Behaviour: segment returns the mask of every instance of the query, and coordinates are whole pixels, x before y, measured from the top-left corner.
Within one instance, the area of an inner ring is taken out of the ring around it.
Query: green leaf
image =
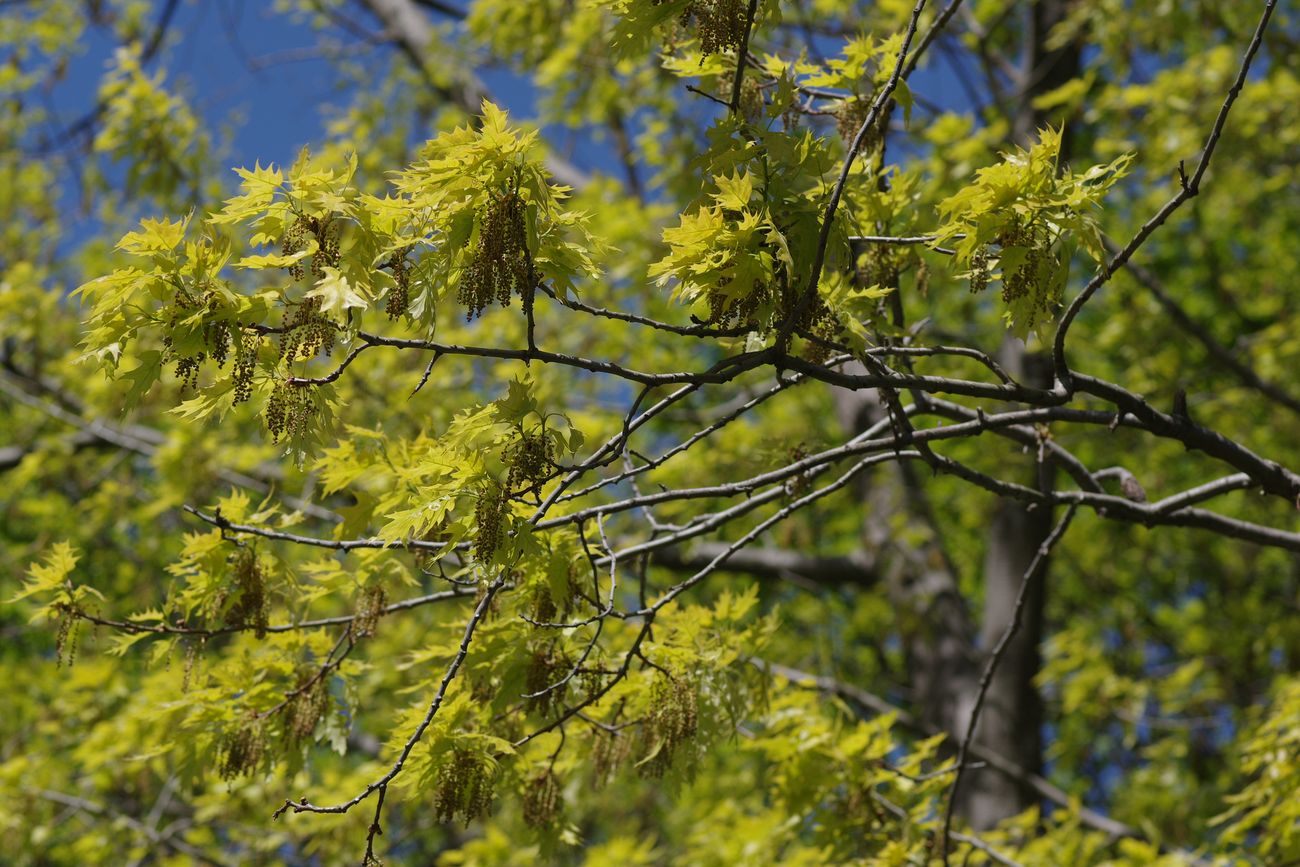
[[[18,592],[9,598],[10,603],[38,594],[51,592],[60,589],[78,561],[79,555],[69,542],[61,541],[52,546],[44,556],[43,561],[31,565],[28,570],[28,580]]]
[[[355,289],[351,282],[336,268],[326,266],[323,269],[325,276],[318,281],[313,288],[306,293],[306,297],[321,299],[321,312],[333,315],[336,321],[343,321],[349,309],[359,308],[363,309],[369,306],[369,301]]]
[[[753,194],[753,184],[752,177],[747,173],[742,172],[727,176],[716,176],[714,180],[720,192],[714,196],[715,201],[722,207],[733,210],[740,211],[746,209]]]

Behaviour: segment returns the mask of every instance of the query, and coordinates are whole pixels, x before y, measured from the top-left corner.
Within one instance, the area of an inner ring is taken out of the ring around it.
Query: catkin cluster
[[[175,373],[183,388],[197,389],[199,372],[203,363],[210,357],[221,370],[229,359],[233,344],[235,360],[231,374],[234,391],[234,403],[238,404],[248,399],[251,394],[251,387],[261,336],[254,331],[247,331],[238,324],[213,319],[203,323],[201,333],[205,350],[192,355],[180,356],[175,353],[172,335],[164,336],[163,344],[168,359],[176,361]],[[222,305],[216,292],[208,290],[198,297],[181,287],[176,292],[169,309],[164,311],[165,320],[172,329],[203,307],[209,315],[219,314]]]
[[[228,359],[233,334],[240,334],[239,326],[216,320],[203,322],[201,330],[202,342],[206,350],[187,356],[176,355],[171,334],[164,337],[163,343],[168,359],[176,362],[175,373],[183,392],[186,388],[197,389],[200,367],[210,356],[221,369]],[[177,289],[170,306],[163,311],[164,320],[170,328],[174,328],[197,312],[206,308],[206,313],[210,315],[219,313],[222,306],[216,292],[209,290],[197,296],[183,287]]]
[[[469,750],[455,747],[448,760],[438,769],[434,802],[434,815],[437,822],[448,823],[459,817],[468,825],[473,819],[490,813],[491,809],[496,775],[494,766]]]
[[[552,439],[543,432],[533,433],[521,432],[513,444],[508,448],[506,457],[509,468],[506,485],[507,490],[514,491],[522,489],[535,491],[546,479],[554,466],[554,452]]]
[[[542,623],[549,623],[554,622],[559,613],[548,583],[543,582],[535,586],[530,599],[530,615],[533,620]]]
[[[1021,224],[1019,220],[1013,220],[998,236],[994,243],[999,249],[1022,248],[1026,250],[1023,260],[1011,268],[1003,267],[1001,275],[1002,289],[1001,298],[1008,305],[1017,304],[1021,325],[1032,329],[1041,314],[1050,313],[1055,302],[1042,276],[1051,262],[1051,240],[1046,231],[1036,226]],[[992,245],[986,245],[972,254],[968,276],[971,293],[980,292],[987,288],[992,278],[992,262],[995,255]]]
[[[983,291],[987,288],[991,278],[990,259],[989,250],[985,247],[976,251],[971,257],[969,277],[971,294],[978,293]]]
[[[362,590],[358,595],[356,613],[352,625],[353,636],[357,638],[373,637],[376,632],[379,619],[383,616],[387,601],[387,595],[385,589],[380,585],[373,585]]]
[[[206,639],[202,638],[192,639],[184,642],[184,654],[182,678],[181,693],[188,693],[192,680],[196,664],[199,660],[199,652]]]
[[[898,288],[900,275],[906,263],[907,253],[885,244],[871,244],[860,261],[858,278],[864,286],[878,286],[892,288]]]
[[[284,709],[285,736],[291,744],[300,743],[310,738],[329,706],[329,694],[324,679],[319,672],[305,672],[296,691],[287,702]]]
[[[225,781],[255,771],[262,761],[267,749],[267,740],[264,722],[255,716],[249,716],[235,729],[226,733],[218,748],[218,762],[221,776]]]
[[[1008,304],[1027,298],[1031,300],[1024,326],[1032,328],[1039,314],[1050,308],[1050,301],[1046,295],[1040,276],[1046,260],[1048,243],[1042,231],[1034,227],[1026,227],[1014,220],[998,239],[1002,247],[1023,247],[1029,249],[1022,264],[1012,271],[1003,270],[1002,279],[1003,284],[1002,297],[1004,302]]]
[[[228,359],[231,341],[231,330],[226,323],[214,321],[205,322],[203,328],[204,344],[208,346],[212,359],[216,362],[218,369],[222,369]],[[209,312],[216,312],[219,308],[219,303],[215,297],[208,303]]]
[[[572,661],[561,652],[557,653],[554,644],[546,647],[537,647],[533,651],[529,665],[525,673],[525,692],[529,694],[542,693],[530,700],[543,717],[549,717],[563,706],[568,683],[550,688],[561,681],[572,668]]]
[[[858,98],[847,98],[840,101],[835,113],[838,134],[846,147],[850,147],[870,112],[871,102]],[[871,154],[881,142],[880,133],[877,124],[873,124],[864,137],[859,154]]]
[[[522,801],[522,810],[525,823],[532,828],[543,828],[551,826],[562,812],[563,804],[559,779],[552,771],[546,770],[529,778],[525,783]]]
[[[739,105],[742,116],[751,123],[758,122],[763,117],[766,105],[761,84],[751,76],[746,76],[742,81]]]
[[[225,598],[233,597],[233,602],[226,611],[225,620],[227,625],[239,627],[253,627],[258,638],[265,637],[268,620],[269,603],[266,591],[265,574],[256,551],[249,546],[237,550],[232,562],[231,585]]]
[[[162,339],[167,358],[176,361],[175,375],[181,383],[181,390],[197,388],[198,374],[201,365],[208,355],[202,352],[187,356],[177,356],[174,349],[173,337],[169,334]],[[163,311],[164,320],[169,328],[175,328],[183,319],[187,318],[200,308],[208,304],[211,293],[207,293],[201,298],[197,298],[184,287],[179,287],[176,291],[170,307]]]
[[[231,375],[233,384],[234,404],[239,404],[248,400],[251,396],[252,384],[261,338],[255,331],[241,332],[236,348],[235,360]]]
[[[385,311],[391,320],[396,320],[405,314],[409,306],[410,296],[410,281],[409,264],[406,259],[406,255],[411,247],[406,247],[393,254],[388,263],[396,286],[387,295]]]
[[[561,598],[557,600],[549,580],[544,579],[533,585],[528,599],[531,619],[540,623],[552,623],[569,615],[573,604],[573,595],[571,582],[566,580],[566,591]]]
[[[757,320],[758,311],[763,301],[767,299],[768,293],[757,281],[748,295],[738,300],[733,300],[720,290],[730,284],[733,278],[729,277],[720,277],[716,288],[706,295],[706,301],[709,306],[708,322],[725,328],[734,326],[745,325],[758,329],[760,325]]]
[[[265,408],[265,422],[273,442],[277,442],[282,436],[290,438],[304,434],[314,413],[314,405],[308,386],[280,382],[274,388]]]
[[[764,326],[765,332],[791,318],[794,332],[802,335],[809,340],[802,353],[810,360],[820,364],[830,355],[830,348],[822,341],[834,341],[842,334],[843,326],[839,318],[819,294],[804,302],[803,290],[782,276],[779,282],[780,289],[779,300],[773,319]]]
[[[458,300],[467,307],[467,320],[472,320],[482,313],[494,299],[504,307],[509,305],[512,294],[519,294],[523,300],[526,312],[531,304],[538,277],[528,245],[525,218],[525,204],[516,183],[500,195],[491,194],[489,204],[479,213],[479,238],[469,267],[461,279]]]
[[[65,664],[70,667],[75,663],[81,625],[81,620],[76,609],[71,606],[60,604],[55,607],[58,623],[56,631],[56,665],[60,667]]]
[[[694,25],[699,39],[701,52],[706,55],[717,54],[729,49],[738,49],[744,38],[746,25],[746,0],[692,0],[681,15],[680,24],[684,26]]]
[[[720,291],[731,283],[732,278],[723,276],[705,298],[710,310],[707,323],[725,328],[742,327],[766,334],[792,316],[796,317],[793,326],[797,333],[811,332],[830,340],[841,332],[842,325],[827,304],[819,297],[812,299],[810,303],[801,305],[802,288],[792,285],[785,272],[778,272],[774,281],[767,286],[755,281],[751,293],[737,300]]]
[[[198,377],[200,366],[205,357],[203,353],[193,356],[184,356],[176,359],[175,375],[180,382],[182,393],[186,388],[197,389]],[[164,344],[167,349],[171,350],[171,338],[164,338]]]
[[[308,360],[323,352],[326,356],[331,354],[334,346],[336,331],[334,324],[320,312],[321,302],[320,297],[309,297],[294,306],[292,314],[285,317],[280,334],[280,358],[291,363],[300,360]]]
[[[802,319],[804,324],[800,325],[800,330],[808,336],[808,341],[805,345],[802,354],[809,361],[819,364],[824,363],[831,355],[832,345],[842,334],[844,329],[840,320],[822,298],[818,297],[809,306],[808,312]]]
[[[600,730],[595,734],[591,752],[592,758],[592,775],[594,785],[599,788],[610,783],[618,770],[631,757],[632,747],[632,738],[620,731],[608,731]]]
[[[504,518],[507,505],[506,500],[506,491],[494,482],[488,482],[479,493],[474,516],[477,529],[473,550],[476,559],[481,563],[489,562],[502,541],[504,533]]]
[[[338,267],[340,260],[339,233],[338,225],[328,216],[324,217],[299,216],[284,233],[281,240],[282,253],[287,256],[295,254],[304,249],[309,234],[317,240],[317,250],[311,261],[311,271],[314,278],[319,279],[324,278],[324,267]],[[306,272],[301,259],[286,267],[294,280],[301,280]]]
[[[651,690],[650,710],[643,723],[644,749],[647,759],[639,766],[646,777],[661,777],[671,765],[674,754],[680,747],[693,741],[698,731],[698,699],[696,685],[692,679],[680,674],[674,677],[661,676],[655,680]]]

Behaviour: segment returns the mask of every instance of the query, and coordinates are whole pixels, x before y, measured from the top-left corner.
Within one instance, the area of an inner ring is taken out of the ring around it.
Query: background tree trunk
[[[1026,570],[1051,529],[1053,517],[1048,509],[1027,509],[1019,501],[998,500],[991,525],[983,564],[984,601],[978,627],[960,590],[958,570],[946,556],[926,502],[924,488],[908,464],[875,472],[860,488],[864,512],[863,543],[878,575],[885,580],[903,637],[914,710],[926,722],[960,739],[967,727],[984,661],[1010,624],[1017,595]],[[1047,568],[1045,564],[1028,592],[1019,631],[1007,649],[989,688],[974,741],[1035,774],[1041,769],[1043,708],[1034,680],[1040,668]],[[1026,4],[1022,20],[1021,57],[1010,117],[1015,144],[1029,146],[1045,124],[1065,122],[1033,108],[1034,100],[1077,76],[1081,57],[1076,44],[1048,51],[1048,34],[1067,12],[1067,0],[1040,0]],[[1034,805],[1038,796],[1022,783],[990,768],[967,773],[955,808],[974,827],[987,828]],[[1045,389],[1053,384],[1049,358],[1027,351],[1023,342],[1009,337],[999,351],[1000,362],[1019,382]],[[842,425],[856,433],[884,417],[884,407],[876,394],[841,392],[837,400]],[[1025,483],[1042,489],[1051,485],[1052,466],[1029,455]],[[1063,135],[1062,163],[1068,160],[1069,130]],[[920,537],[925,542],[900,541]]]

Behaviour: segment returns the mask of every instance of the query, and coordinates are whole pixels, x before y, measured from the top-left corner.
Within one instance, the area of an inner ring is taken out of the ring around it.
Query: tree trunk
[[[1016,595],[1030,563],[1052,528],[1050,509],[1027,509],[1017,501],[1001,500],[996,505],[983,564],[984,602],[978,629],[959,589],[959,573],[945,556],[919,481],[905,465],[877,470],[860,488],[866,516],[862,540],[895,605],[905,648],[915,711],[925,722],[962,738],[973,706],[984,661],[1011,623]],[[1043,566],[1026,597],[1020,630],[1008,647],[991,682],[975,738],[977,743],[1014,761],[1020,767],[1036,774],[1042,765],[1042,703],[1034,682],[1040,666],[1047,566]],[[1048,52],[1047,35],[1067,11],[1067,0],[1040,0],[1026,6],[1022,27],[1022,61],[1011,126],[1017,144],[1027,146],[1035,140],[1038,129],[1054,120],[1033,108],[1034,99],[1077,76],[1080,53],[1075,45]],[[975,828],[986,828],[1035,804],[1036,795],[1020,783],[990,768],[967,773],[955,808]],[[1040,388],[1051,387],[1051,364],[1044,355],[1026,352],[1023,342],[1008,338],[999,352],[1001,364],[1019,381]],[[844,427],[857,433],[884,416],[884,408],[874,392],[839,392],[836,403]],[[1026,484],[1043,488],[1051,485],[1051,466],[1038,464],[1036,454],[1027,459]],[[1063,138],[1062,163],[1068,157],[1068,132]],[[897,541],[919,535],[921,544]]]
[[[1048,568],[1046,563],[1027,591],[1021,623],[990,684],[975,739],[981,745],[1006,756],[1028,770],[1038,772],[1042,762],[1042,702],[1034,681],[1039,669]],[[1029,509],[1017,500],[999,500],[991,528],[984,563],[984,604],[979,649],[986,655],[997,643],[1012,621],[1014,603],[1025,573],[1053,525],[1050,509]],[[1068,12],[1066,0],[1039,0],[1025,8],[1020,84],[1012,130],[1018,145],[1027,146],[1035,140],[1038,130],[1054,119],[1032,107],[1037,97],[1067,83],[1079,73],[1079,57],[1077,44],[1050,51],[1045,48],[1050,31]],[[970,773],[961,793],[960,811],[975,828],[986,828],[1033,805],[1036,796],[1021,784],[995,772],[984,770]],[[1008,337],[1000,352],[1000,362],[1017,380],[1039,389],[1052,386],[1051,360],[1042,352],[1029,353],[1022,342]],[[1045,489],[1051,485],[1051,466],[1036,463],[1027,473],[1026,484]],[[1061,163],[1068,161],[1068,129],[1063,131]]]

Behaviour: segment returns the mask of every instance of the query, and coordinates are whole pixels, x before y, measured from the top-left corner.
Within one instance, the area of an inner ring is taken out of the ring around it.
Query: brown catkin
[[[545,648],[539,647],[534,649],[529,666],[525,673],[525,694],[539,694],[530,700],[542,716],[549,717],[563,706],[568,683],[556,686],[571,670],[572,662],[561,653],[556,653],[554,644]]]
[[[807,308],[807,312],[798,325],[799,329],[807,333],[809,339],[803,351],[803,356],[809,361],[819,364],[823,363],[830,357],[832,350],[831,344],[843,334],[843,324],[821,297],[817,297]]]
[[[300,743],[310,738],[329,707],[329,694],[325,680],[317,670],[308,673],[303,677],[297,690],[284,706],[285,724],[285,735],[291,744]]]
[[[660,777],[668,770],[678,749],[693,740],[698,730],[698,700],[695,682],[682,673],[674,677],[662,676],[656,679],[651,690],[651,707],[643,726],[644,752],[649,759],[638,766],[645,777]]]
[[[268,620],[269,603],[266,592],[265,574],[256,551],[249,546],[238,550],[234,556],[232,567],[232,586],[228,594],[234,597],[234,602],[227,611],[225,620],[228,625],[253,628],[258,639],[265,637]]]
[[[339,225],[327,216],[320,218],[307,218],[307,227],[317,239],[318,248],[312,259],[312,276],[319,281],[325,276],[325,266],[337,268],[340,262]]]
[[[746,22],[746,0],[695,0],[687,8],[686,15],[695,20],[702,54],[707,55],[720,53],[729,49],[738,49],[744,37]]]
[[[632,738],[620,731],[609,732],[601,730],[595,734],[591,752],[593,782],[596,788],[601,788],[611,781],[619,769],[630,757],[632,749]]]
[[[526,491],[536,491],[546,479],[554,466],[553,445],[552,440],[544,432],[528,433],[521,433],[507,451],[506,458],[509,468],[506,485],[508,493],[521,488]]]
[[[268,431],[272,434],[272,441],[277,443],[281,436],[291,438],[305,433],[314,413],[314,403],[307,385],[294,385],[287,382],[280,382],[275,386],[265,408],[265,420]]]
[[[436,779],[436,793],[433,800],[435,820],[441,823],[448,823],[459,817],[468,825],[473,819],[490,813],[495,782],[495,771],[490,765],[468,750],[455,747],[448,761],[439,768]]]
[[[162,339],[166,361],[175,362],[175,375],[180,382],[182,391],[198,388],[199,375],[204,362],[211,358],[219,369],[224,368],[234,347],[237,365],[242,357],[243,332],[240,326],[214,318],[221,314],[222,306],[220,298],[216,292],[209,290],[197,295],[184,287],[177,289],[169,306],[162,311],[164,324],[172,330],[201,310],[211,319],[202,323],[200,333],[205,350],[186,355],[176,353],[173,336],[169,334]],[[236,386],[237,403],[241,373],[238,369],[232,376]],[[251,371],[246,374],[251,379]]]
[[[535,586],[531,599],[531,619],[540,623],[549,623],[554,622],[559,613],[552,594],[549,584],[541,583]]]
[[[1024,227],[1016,219],[999,236],[998,242],[1003,248],[1020,247],[1028,249],[1023,262],[1013,270],[1002,269],[1002,300],[1008,305],[1026,299],[1030,300],[1022,325],[1033,328],[1040,314],[1050,311],[1054,299],[1049,298],[1048,288],[1043,285],[1040,275],[1049,253],[1049,242],[1044,233],[1034,227]]]
[[[196,355],[178,358],[176,364],[175,375],[180,382],[182,392],[187,388],[197,390],[199,369],[205,355],[200,353]]]
[[[70,668],[75,663],[78,639],[80,628],[80,618],[77,611],[73,607],[65,605],[56,606],[58,622],[56,630],[56,666],[61,667],[66,665]]]
[[[770,329],[772,322],[758,322],[758,311],[761,305],[770,299],[771,294],[769,290],[757,281],[753,283],[751,292],[743,298],[733,299],[720,290],[732,282],[732,277],[723,277],[718,281],[717,289],[708,293],[706,297],[710,312],[707,322],[722,327],[730,327],[743,325],[752,329],[765,331]]]
[[[336,332],[334,324],[320,312],[321,299],[317,296],[305,299],[294,306],[292,315],[286,315],[282,327],[280,339],[280,357],[290,363],[300,360],[310,360],[318,354],[330,355],[333,349]]]
[[[261,763],[266,752],[267,743],[265,726],[262,720],[254,716],[248,716],[235,730],[226,732],[218,749],[218,759],[221,778],[228,780],[253,772]]]
[[[212,359],[217,363],[218,369],[223,368],[228,358],[231,341],[230,335],[231,330],[226,323],[212,322],[204,325],[205,342],[209,346]]]
[[[185,651],[181,692],[187,693],[191,684],[194,670],[199,654],[200,647],[204,639],[191,639],[185,643]]]
[[[231,374],[233,386],[233,401],[236,405],[246,401],[251,397],[252,385],[261,338],[259,334],[253,331],[246,331],[241,334],[236,346],[235,360]]]
[[[388,295],[386,302],[386,312],[391,320],[396,320],[406,313],[409,306],[410,296],[410,283],[409,266],[406,260],[406,253],[411,248],[405,247],[394,254],[389,261],[395,285]]]
[[[503,539],[504,516],[506,505],[504,489],[490,481],[480,492],[475,509],[475,521],[477,529],[474,545],[474,557],[481,563],[489,562]]]
[[[761,85],[753,77],[747,76],[743,79],[740,97],[740,111],[747,121],[754,123],[762,119],[766,106]]]
[[[553,824],[562,811],[561,788],[557,777],[552,771],[547,770],[533,776],[525,782],[522,803],[522,810],[525,823],[532,828],[543,828]]]
[[[970,292],[975,293],[981,292],[987,288],[991,277],[989,252],[986,247],[978,249],[971,258],[969,277],[970,283]]]
[[[294,255],[303,249],[308,226],[307,221],[300,216],[286,231],[281,240],[282,253],[287,256]],[[287,269],[294,280],[301,280],[304,275],[304,269],[300,259],[298,261],[288,266]]]
[[[358,638],[375,636],[379,619],[383,616],[387,601],[387,594],[383,587],[376,585],[364,589],[358,595],[356,614],[352,626],[353,635]]]
[[[527,314],[538,279],[531,252],[528,247],[525,214],[526,207],[516,182],[502,194],[491,194],[489,203],[479,214],[479,238],[469,267],[462,276],[457,298],[467,309],[467,320],[472,320],[482,313],[494,299],[503,307],[508,306],[514,293],[523,299]]]

